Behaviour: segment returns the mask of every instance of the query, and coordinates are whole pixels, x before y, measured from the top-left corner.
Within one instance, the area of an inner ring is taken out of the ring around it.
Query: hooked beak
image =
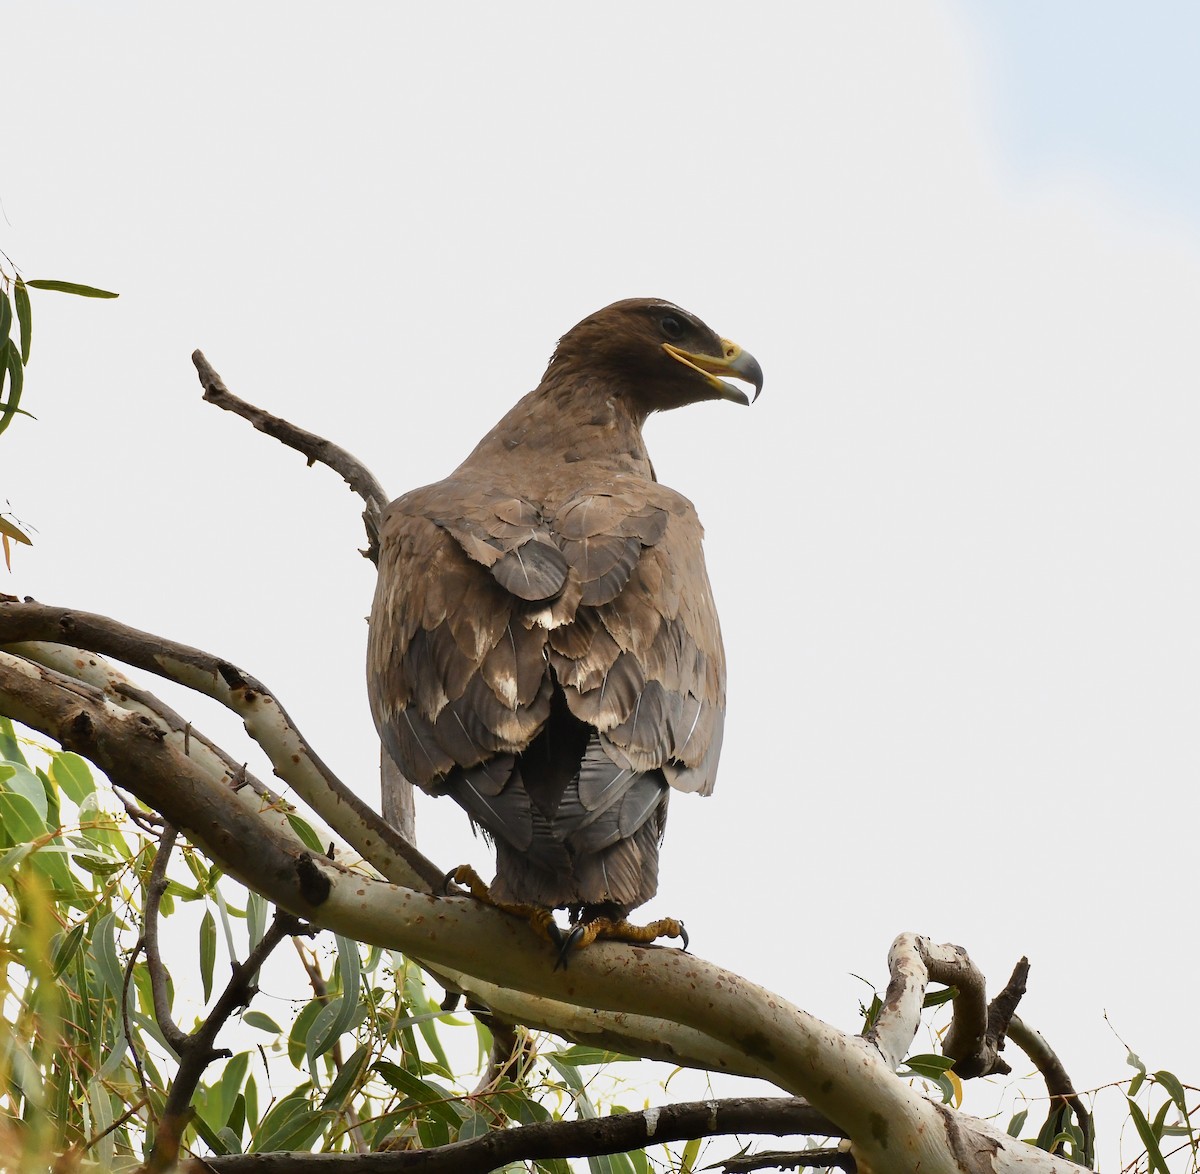
[[[669,343],[663,343],[663,349],[675,359],[703,374],[716,393],[718,397],[748,406],[752,401],[743,390],[719,376],[728,375],[754,385],[754,399],[758,398],[764,379],[761,367],[752,355],[728,339],[721,339],[722,355],[716,356],[686,351]]]

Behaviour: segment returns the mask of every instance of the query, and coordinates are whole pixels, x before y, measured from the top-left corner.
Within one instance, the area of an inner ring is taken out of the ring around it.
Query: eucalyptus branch
[[[793,1169],[806,1168],[856,1170],[858,1165],[848,1150],[840,1147],[814,1148],[801,1151],[761,1151],[757,1153],[727,1158],[722,1163],[723,1174],[742,1174],[765,1169]]]
[[[341,780],[315,754],[272,692],[266,686],[228,661],[201,650],[123,625],[107,617],[31,602],[0,598],[0,647],[27,641],[44,641],[100,653],[174,681],[217,700],[242,718],[248,734],[264,749],[277,775],[290,784],[303,801],[386,878],[427,890],[440,887],[443,874]]]
[[[719,1044],[706,1034],[666,1022],[663,1018],[618,1014],[546,998],[484,980],[460,971],[452,974],[427,962],[421,963],[445,988],[465,993],[510,1020],[555,1033],[576,1042],[639,1055],[669,1063],[770,1079],[770,1070],[738,1049]],[[268,842],[285,844],[294,856],[304,851],[278,801],[249,774],[241,773],[249,785],[243,788],[229,787],[228,772],[233,760],[150,694],[133,686],[121,673],[98,655],[80,656],[78,652],[58,644],[28,642],[11,646],[13,651],[35,660],[47,685],[54,683],[69,702],[76,689],[54,669],[78,673],[79,689],[98,700],[103,699],[147,724],[138,727],[143,735],[152,731],[185,757],[192,768],[234,798],[250,821],[240,825],[242,843],[254,842],[254,824],[266,822]],[[139,796],[151,809],[162,810],[172,796],[178,804],[176,822],[191,827],[197,819],[208,818],[212,826],[234,827],[229,818],[208,816],[205,803],[194,806],[182,802],[183,793],[164,790],[156,801]],[[51,726],[38,726],[50,737],[59,737]],[[122,780],[111,768],[108,775],[116,786]],[[235,866],[230,866],[231,874],[242,879]],[[32,713],[25,720],[36,727]],[[26,673],[36,673],[32,663]],[[214,860],[223,859],[214,849]]]
[[[793,1098],[742,1098],[684,1103],[583,1120],[547,1122],[494,1131],[476,1138],[424,1151],[384,1151],[367,1155],[293,1154],[234,1155],[184,1163],[184,1174],[384,1174],[486,1174],[510,1163],[538,1159],[599,1156],[700,1137],[749,1133],[779,1136],[813,1133],[817,1117],[808,1105]]]
[[[955,988],[952,1020],[943,1042],[943,1053],[954,1060],[954,1072],[964,1079],[1012,1071],[1000,1055],[1011,1018],[1024,991],[1029,964],[1023,957],[1002,993],[989,1005],[986,1000],[984,977],[961,946],[935,944],[915,934],[902,934],[893,942],[889,955],[889,983],[880,1013],[866,1035],[894,1072],[908,1051],[918,1027],[927,985],[931,980]]]
[[[234,965],[231,978],[211,1011],[195,1032],[173,1045],[179,1054],[180,1064],[166,1099],[150,1155],[144,1166],[145,1174],[154,1174],[171,1169],[177,1162],[183,1134],[193,1115],[191,1102],[204,1071],[213,1060],[229,1057],[232,1053],[214,1046],[217,1034],[237,1008],[248,1006],[257,991],[255,980],[262,965],[270,954],[285,937],[308,931],[295,916],[277,910],[271,924],[244,962]]]
[[[78,650],[64,645],[33,641],[10,644],[7,650],[49,670],[93,687],[108,701],[124,710],[147,718],[163,732],[165,740],[182,748],[183,753],[206,771],[212,779],[225,781],[247,809],[292,834],[288,814],[294,807],[267,787],[241,764],[154,694],[136,685],[102,656],[92,653],[82,657]],[[149,834],[159,834],[152,824],[162,822],[159,816],[138,810],[119,787],[114,787],[131,818]]]
[[[144,922],[143,941],[150,980],[155,1018],[166,1041],[180,1057],[188,1045],[189,1036],[178,1027],[171,1015],[168,988],[169,975],[163,963],[159,943],[159,914],[162,898],[168,886],[166,869],[179,833],[169,825],[162,836],[149,879]]]
[[[204,390],[203,400],[243,417],[256,428],[305,456],[309,466],[319,462],[340,475],[347,484],[366,504],[364,519],[368,536],[368,557],[377,562],[379,515],[389,500],[379,482],[363,464],[341,447],[239,398],[231,392],[200,350],[195,350],[191,356]]]
[[[1083,1157],[1085,1165],[1092,1165],[1094,1158],[1095,1130],[1091,1115],[1077,1091],[1062,1062],[1040,1032],[1029,1026],[1018,1016],[1014,1014],[1009,1025],[1009,1037],[1032,1061],[1043,1078],[1050,1098],[1052,1115],[1066,1105],[1073,1111],[1084,1138]]]
[[[363,942],[398,950],[452,975],[480,974],[485,981],[552,1000],[622,1014],[662,1018],[761,1062],[781,1090],[802,1096],[852,1138],[852,1152],[861,1166],[898,1171],[950,1169],[948,1154],[987,1153],[995,1171],[1077,1171],[1073,1163],[1031,1149],[990,1124],[941,1108],[893,1075],[872,1043],[843,1033],[745,979],[679,950],[605,942],[577,953],[569,970],[553,969],[554,948],[537,938],[528,924],[467,898],[440,898],[346,871],[335,862],[308,854],[298,843],[249,816],[225,787],[218,787],[148,720],[115,708],[92,690],[0,652],[0,710],[82,754],[181,829],[217,863],[285,910]]]

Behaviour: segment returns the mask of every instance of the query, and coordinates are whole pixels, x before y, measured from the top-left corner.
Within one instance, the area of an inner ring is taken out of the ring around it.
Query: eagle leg
[[[575,925],[563,941],[555,969],[566,966],[571,949],[582,949],[597,940],[612,940],[635,944],[649,944],[661,937],[678,938],[682,939],[682,950],[687,951],[689,939],[682,922],[673,918],[662,918],[644,925],[635,925],[622,918],[617,919],[601,916]]]
[[[523,903],[509,903],[496,900],[492,895],[489,887],[470,865],[464,864],[457,867],[445,876],[444,885],[448,892],[451,883],[465,886],[472,897],[480,902],[527,921],[539,936],[562,950],[564,946],[563,934],[554,920],[552,911],[541,906]]]

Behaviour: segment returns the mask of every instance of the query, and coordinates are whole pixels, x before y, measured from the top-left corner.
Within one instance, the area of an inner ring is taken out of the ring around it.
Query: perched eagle
[[[378,584],[369,621],[368,682],[373,717],[387,750],[408,780],[434,795],[450,795],[495,845],[498,868],[490,893],[497,904],[569,910],[575,924],[616,924],[654,894],[670,789],[711,793],[720,752],[725,704],[725,669],[721,633],[702,554],[702,528],[690,501],[657,482],[641,433],[649,413],[718,398],[748,405],[749,397],[721,375],[763,385],[758,362],[691,314],[662,300],[629,298],[588,316],[562,337],[539,386],[517,403],[446,480],[409,492],[389,505],[381,523]]]

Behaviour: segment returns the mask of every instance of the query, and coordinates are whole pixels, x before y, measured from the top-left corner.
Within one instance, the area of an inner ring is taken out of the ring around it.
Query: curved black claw
[[[679,921],[679,935],[682,940],[682,945],[680,948],[683,952],[687,952],[689,944],[689,937],[683,923]]]
[[[458,888],[455,876],[458,870],[455,868],[446,873],[442,879],[442,892],[444,896],[459,896],[464,895],[461,889]]]
[[[569,954],[586,931],[586,924],[580,924],[573,927],[565,937],[562,936],[561,930],[554,926],[558,936],[559,950],[554,969],[556,972],[559,968],[567,969]]]

